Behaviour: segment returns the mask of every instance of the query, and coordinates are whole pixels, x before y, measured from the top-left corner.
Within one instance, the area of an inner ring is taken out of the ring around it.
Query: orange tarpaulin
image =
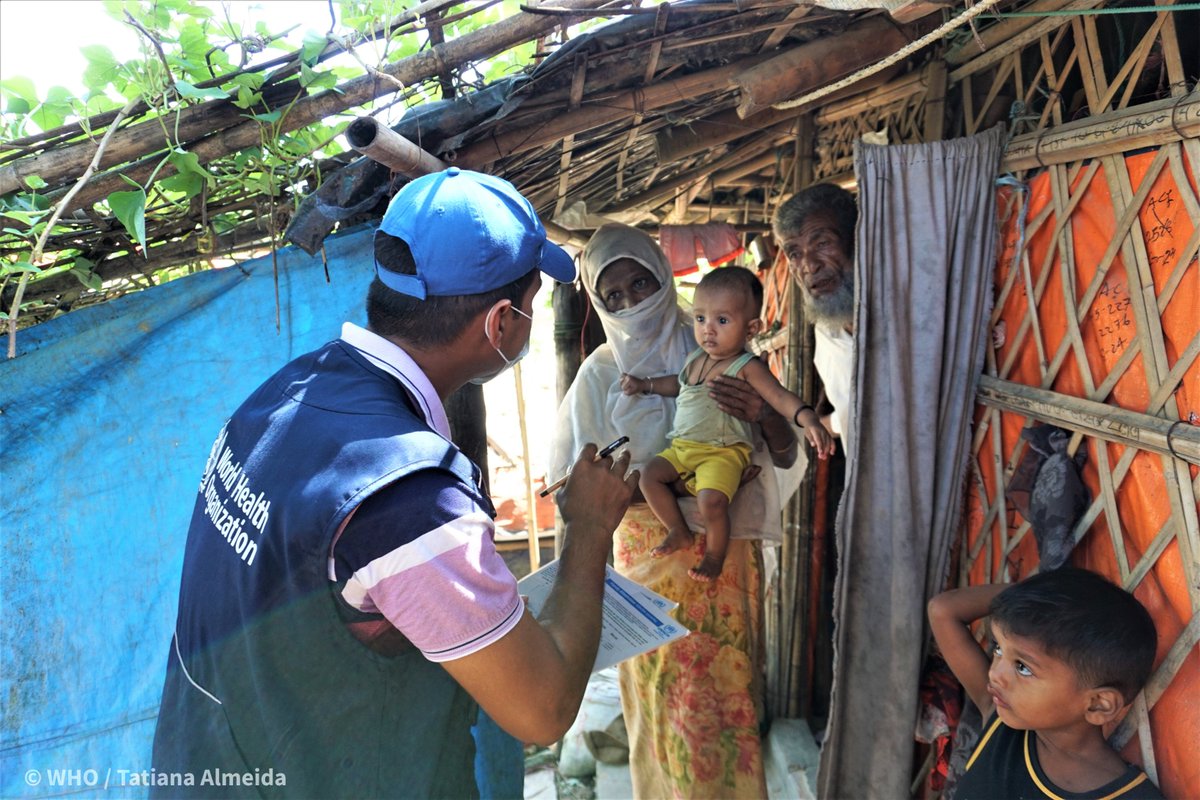
[[[1024,198],[1016,190],[1001,190],[1003,245],[995,272],[999,345],[994,352],[999,378],[1189,424],[1200,424],[1200,364],[1193,353],[1178,363],[1200,332],[1200,276],[1194,234],[1195,165],[1165,162],[1162,153],[1148,152],[1126,158],[1131,197],[1145,190],[1137,215],[1147,259],[1125,261],[1140,245],[1121,246],[1126,229],[1114,205],[1105,166],[1087,165],[1076,171],[1068,192],[1055,197],[1052,171],[1030,180],[1025,217],[1031,229],[1047,206],[1054,209],[1027,239],[1027,258],[1016,260]],[[1155,618],[1159,639],[1156,669],[1194,617],[1187,577],[1200,571],[1194,563],[1186,569],[1178,537],[1186,537],[1185,519],[1195,526],[1196,508],[1180,508],[1178,475],[1162,455],[1138,450],[1126,468],[1121,460],[1127,447],[1088,436],[1082,441],[1089,457],[1082,472],[1093,498],[1104,498],[1102,469],[1111,475],[1112,491],[1071,556],[1071,562],[1120,581],[1122,574],[1144,575],[1132,589]],[[1030,573],[1037,565],[1037,545],[1031,532],[1016,540],[1023,519],[1009,505],[1006,519],[986,516],[1003,488],[996,473],[998,465],[1011,471],[1026,418],[1006,411],[1001,416],[998,453],[992,431],[986,432],[977,459],[979,485],[970,491],[966,554],[990,547],[972,563],[968,576],[972,585],[997,579],[1006,563],[1013,581]],[[1147,701],[1154,760],[1161,789],[1170,798],[1193,797],[1200,789],[1197,736],[1200,729],[1200,653],[1193,643],[1173,678]],[[1128,760],[1144,763],[1141,745],[1135,736],[1122,751]],[[1150,313],[1142,333],[1134,304],[1143,298]],[[975,425],[995,424],[992,410],[978,406]],[[1027,317],[1030,289],[1038,299],[1035,326]],[[1179,414],[1164,413],[1163,405],[1173,397]],[[1160,380],[1147,383],[1147,364]],[[1194,487],[1198,469],[1192,466],[1189,477]],[[1190,174],[1192,186],[1176,183]],[[1065,223],[1057,216],[1065,210],[1071,215]]]

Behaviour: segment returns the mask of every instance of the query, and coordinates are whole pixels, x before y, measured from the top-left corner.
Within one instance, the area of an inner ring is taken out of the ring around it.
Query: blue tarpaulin
[[[139,798],[146,791],[132,784],[150,771],[150,748],[175,613],[183,545],[205,459],[219,427],[248,393],[285,362],[338,336],[344,319],[365,325],[364,296],[372,274],[371,229],[358,229],[327,240],[328,281],[322,259],[288,247],[277,253],[279,330],[272,256],[227,269],[207,271],[55,319],[18,334],[18,357],[0,366],[2,580],[0,797],[43,797],[76,794]]]

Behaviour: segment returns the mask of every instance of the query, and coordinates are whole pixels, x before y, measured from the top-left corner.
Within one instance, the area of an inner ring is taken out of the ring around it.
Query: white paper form
[[[689,631],[671,617],[670,612],[679,605],[620,575],[606,564],[605,590],[602,607],[602,625],[598,652],[592,671],[596,671],[685,636]],[[554,584],[558,570],[558,561],[554,560],[518,582],[519,593],[528,597],[528,607],[535,617],[539,614]]]

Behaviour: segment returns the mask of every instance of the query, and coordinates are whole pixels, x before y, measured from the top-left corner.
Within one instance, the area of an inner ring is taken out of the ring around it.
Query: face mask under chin
[[[494,344],[489,341],[493,349],[501,359],[503,364],[492,372],[469,379],[469,383],[479,385],[487,383],[502,374],[525,357],[528,353],[530,348],[529,338],[516,356],[511,360]],[[532,316],[522,311],[514,305],[512,308],[515,312],[524,316],[532,322]],[[493,309],[485,320],[485,335],[491,316]]]

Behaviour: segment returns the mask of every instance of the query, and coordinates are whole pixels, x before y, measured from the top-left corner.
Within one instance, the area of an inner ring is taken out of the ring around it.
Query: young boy
[[[1132,595],[1088,570],[1068,567],[1032,576],[1016,584],[971,587],[938,594],[927,606],[931,629],[945,659],[985,719],[982,734],[955,792],[956,800],[1035,798],[1117,798],[1139,800],[1163,798],[1141,769],[1125,763],[1107,744],[1101,727],[1117,719],[1148,679],[1156,651],[1156,631],[1150,615]],[[969,624],[989,614],[991,641],[987,655],[972,635]]]
[[[766,366],[745,349],[748,341],[759,331],[763,289],[757,277],[747,269],[732,267],[710,271],[697,286],[693,301],[694,333],[699,347],[690,354],[679,374],[641,378],[622,373],[621,386],[625,394],[650,393],[678,398],[670,446],[645,465],[639,487],[653,511],[668,529],[668,535],[651,553],[657,558],[693,545],[694,537],[675,500],[685,491],[696,496],[706,532],[706,551],[700,563],[688,572],[693,579],[704,582],[715,580],[722,570],[729,539],[729,507],[751,455],[751,432],[749,424],[720,411],[709,394],[707,380],[723,374],[745,379],[770,406],[802,429],[822,460],[833,452],[835,444],[813,409],[779,383]],[[683,475],[695,475],[685,483],[680,480]]]

